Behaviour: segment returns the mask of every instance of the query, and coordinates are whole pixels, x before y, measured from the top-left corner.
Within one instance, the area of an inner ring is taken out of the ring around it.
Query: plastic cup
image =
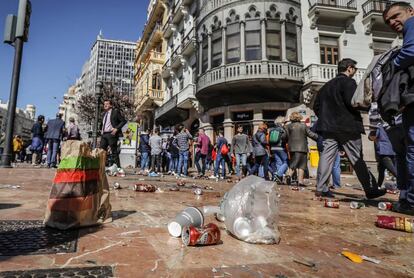
[[[188,207],[178,214],[176,215],[175,219],[171,221],[168,225],[168,230],[171,236],[176,237],[180,237],[182,233],[183,228],[189,226],[199,227],[203,226],[204,222],[204,217],[201,211],[195,207]]]

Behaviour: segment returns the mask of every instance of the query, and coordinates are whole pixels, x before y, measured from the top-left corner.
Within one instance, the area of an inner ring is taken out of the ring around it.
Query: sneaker
[[[211,179],[215,179],[218,178],[214,175],[212,175],[208,178]]]
[[[412,215],[414,215],[414,207],[407,202],[409,201],[404,200],[400,200],[392,205],[391,211],[403,214]]]
[[[283,178],[278,177],[280,176],[275,175],[273,181],[274,181],[279,185],[283,184],[282,179]]]
[[[188,176],[187,175],[181,174],[180,177],[183,178],[188,178]]]
[[[369,199],[374,199],[382,196],[386,194],[388,192],[384,189],[376,189],[378,190],[366,193],[366,198]]]
[[[316,197],[322,197],[331,198],[335,198],[335,195],[330,191],[324,192],[316,191],[315,194]]]

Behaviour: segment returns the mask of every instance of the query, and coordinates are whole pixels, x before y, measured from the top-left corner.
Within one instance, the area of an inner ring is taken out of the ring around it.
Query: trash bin
[[[319,159],[319,153],[317,147],[318,146],[311,146],[310,149],[309,154],[310,166],[314,168],[316,168],[318,167]]]

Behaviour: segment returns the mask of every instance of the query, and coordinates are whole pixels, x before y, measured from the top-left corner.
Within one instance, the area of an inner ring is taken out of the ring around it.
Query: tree
[[[125,118],[129,121],[135,121],[136,117],[133,99],[127,95],[123,93],[119,93],[114,91],[112,85],[106,85],[103,89],[103,96],[100,103],[101,107],[101,111],[103,111],[103,102],[108,99],[112,100],[114,108],[118,109]],[[95,107],[96,99],[95,94],[89,93],[85,93],[78,97],[75,110],[79,117],[79,120],[83,122],[92,124],[95,120]]]

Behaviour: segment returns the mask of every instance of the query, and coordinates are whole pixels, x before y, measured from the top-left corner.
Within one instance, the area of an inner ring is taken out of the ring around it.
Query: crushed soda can
[[[378,215],[377,217],[376,226],[382,228],[395,230],[408,232],[413,234],[414,230],[414,219],[404,217],[388,216],[382,215]]]
[[[151,184],[135,184],[134,187],[134,191],[143,192],[155,192],[157,189],[158,188]]]
[[[182,240],[183,244],[187,246],[206,245],[211,245],[219,243],[221,235],[218,226],[212,223],[211,223],[202,227],[198,227],[190,226],[184,228],[182,232]]]
[[[339,200],[325,199],[324,206],[328,208],[339,208]]]
[[[353,209],[359,209],[365,207],[365,204],[360,202],[352,201],[350,204],[350,208]]]
[[[384,211],[391,210],[392,208],[392,203],[390,202],[382,202],[378,203],[378,209]]]
[[[125,177],[126,175],[124,169],[120,168],[118,168],[118,172],[117,172],[116,176],[121,177]]]
[[[205,186],[204,189],[207,190],[214,190],[214,188],[210,186]]]
[[[300,190],[298,186],[293,186],[292,185],[291,190],[295,191],[299,191]]]
[[[116,182],[113,184],[113,188],[116,189],[121,189],[121,187],[120,183]]]
[[[169,190],[172,191],[180,191],[179,187],[174,185],[175,186],[171,186]]]
[[[201,188],[197,188],[192,192],[196,195],[203,195],[203,190]]]

